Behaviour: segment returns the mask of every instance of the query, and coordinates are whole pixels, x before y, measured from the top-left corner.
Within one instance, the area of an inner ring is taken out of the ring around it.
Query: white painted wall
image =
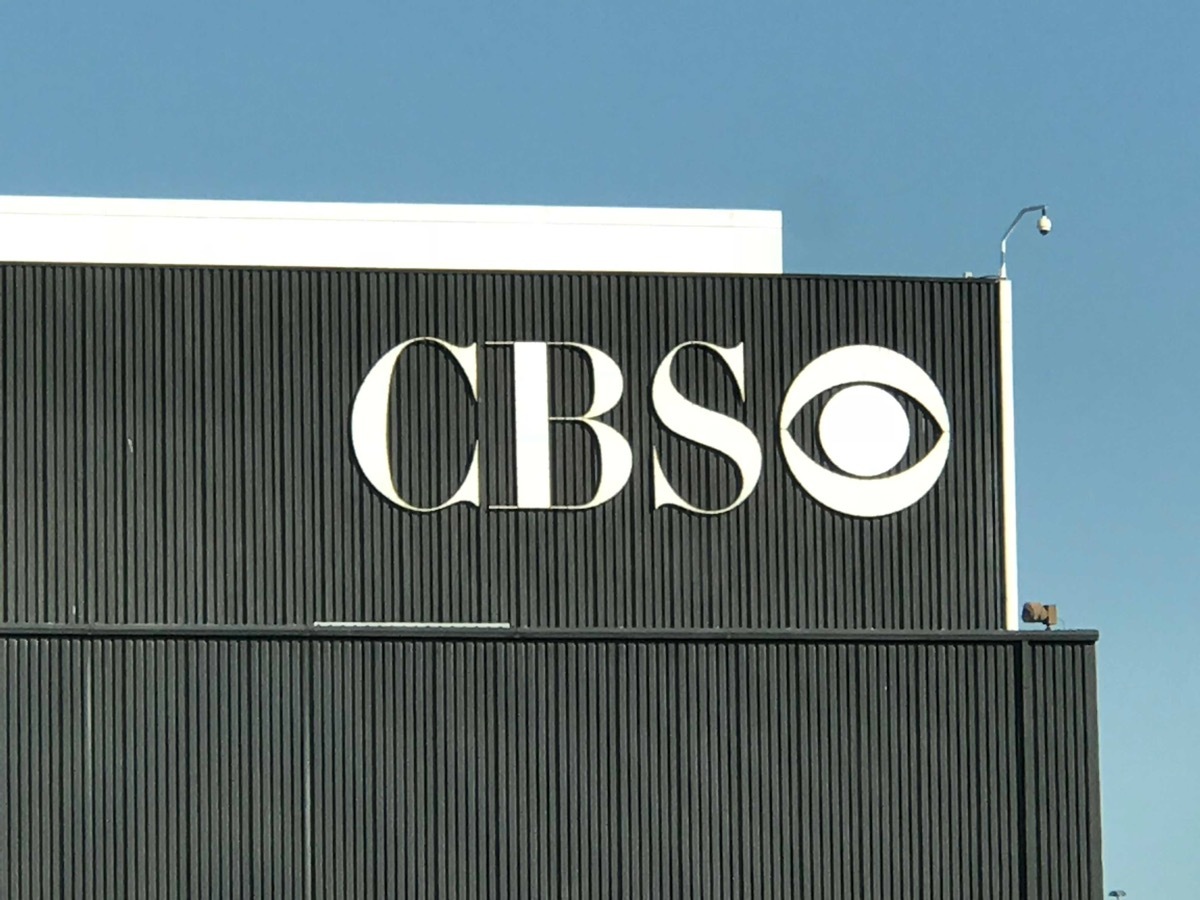
[[[479,270],[778,273],[782,272],[782,214],[776,211],[561,207],[114,199],[0,196],[0,261],[27,262]]]

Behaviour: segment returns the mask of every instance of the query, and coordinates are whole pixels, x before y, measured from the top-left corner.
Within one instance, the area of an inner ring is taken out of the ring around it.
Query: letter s
[[[653,457],[655,509],[662,506],[678,506],[695,513],[714,515],[730,511],[744,502],[754,490],[761,475],[762,451],[757,438],[745,424],[692,402],[679,393],[671,379],[671,366],[678,353],[689,346],[704,348],[719,357],[733,376],[741,399],[745,400],[744,377],[744,344],[726,348],[702,341],[688,341],[672,349],[659,365],[652,383],[652,402],[657,416],[666,428],[681,437],[717,451],[732,460],[740,471],[741,489],[736,499],[728,506],[709,510],[696,507],[683,500],[671,485],[662,469],[657,447]]]

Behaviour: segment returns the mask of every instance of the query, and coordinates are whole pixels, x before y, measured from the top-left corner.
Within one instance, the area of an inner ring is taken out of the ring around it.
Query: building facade
[[[1017,632],[1009,283],[993,280],[779,275],[778,220],[772,214],[460,210],[8,200],[0,209],[0,451],[4,474],[0,505],[0,881],[9,896],[450,896],[1093,897],[1101,892],[1094,632]]]

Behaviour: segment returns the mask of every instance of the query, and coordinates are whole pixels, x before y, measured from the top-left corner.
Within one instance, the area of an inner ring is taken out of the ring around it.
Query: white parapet
[[[626,208],[122,199],[0,196],[0,261],[15,262],[467,270],[776,273],[782,272],[782,214],[774,211]]]

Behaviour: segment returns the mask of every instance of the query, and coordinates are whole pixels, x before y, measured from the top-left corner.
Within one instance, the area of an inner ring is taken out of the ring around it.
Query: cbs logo
[[[388,417],[394,368],[401,355],[416,344],[428,344],[446,354],[459,369],[477,402],[480,346],[510,349],[513,365],[516,480],[516,503],[508,506],[488,505],[489,509],[530,510],[586,510],[605,504],[623,490],[633,470],[633,454],[628,439],[600,418],[617,406],[624,394],[624,378],[618,363],[598,348],[575,342],[510,341],[458,346],[435,337],[416,337],[394,346],[373,365],[357,392],[351,415],[352,444],[359,466],[372,486],[385,498],[404,510],[429,513],[462,503],[482,507],[478,440],[462,482],[448,498],[433,506],[416,506],[401,497],[395,487],[388,435]],[[945,400],[930,376],[908,357],[887,348],[871,345],[852,345],[833,349],[812,360],[793,377],[784,394],[774,439],[795,482],[822,505],[851,516],[874,517],[892,514],[914,504],[932,488],[946,466],[950,447],[950,422]],[[758,437],[741,421],[688,400],[672,381],[671,368],[676,356],[686,348],[698,348],[715,356],[745,401],[745,344],[728,347],[690,340],[674,347],[660,362],[652,379],[651,400],[654,413],[667,431],[726,456],[738,470],[741,488],[732,502],[720,508],[699,508],[681,497],[663,470],[656,447],[652,454],[654,507],[677,507],[700,515],[720,515],[742,505],[754,491],[762,474],[763,449]],[[553,505],[551,498],[550,429],[554,422],[574,422],[590,430],[600,462],[599,481],[593,496],[585,504]],[[588,411],[578,417],[550,415],[548,353],[554,347],[583,354],[591,370],[593,393]],[[908,416],[894,393],[905,394],[923,407],[941,432],[931,450],[916,464],[898,473],[888,474],[904,457],[910,441]],[[840,471],[829,469],[803,450],[788,429],[801,410],[822,393],[838,387],[821,412],[818,431],[823,452]]]

